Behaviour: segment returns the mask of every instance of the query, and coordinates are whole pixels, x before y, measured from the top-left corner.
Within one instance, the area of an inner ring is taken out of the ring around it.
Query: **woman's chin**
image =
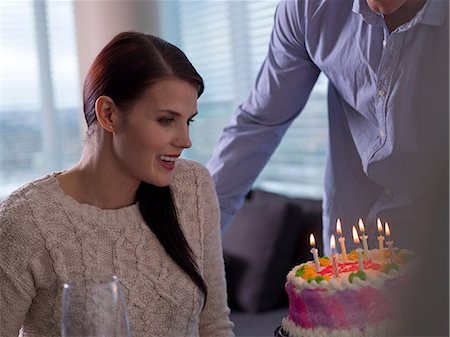
[[[162,188],[165,187],[169,186],[172,180],[172,177],[165,179],[155,179],[143,180],[147,183],[154,186]]]

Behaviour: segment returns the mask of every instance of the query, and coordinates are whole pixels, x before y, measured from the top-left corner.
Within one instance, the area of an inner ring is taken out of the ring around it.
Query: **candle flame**
[[[380,218],[378,218],[377,221],[378,232],[381,234],[382,234],[383,230],[382,224]]]
[[[360,242],[358,233],[355,226],[352,226],[352,234],[354,243],[359,244]]]
[[[335,236],[333,235],[331,235],[330,243],[330,247],[331,249],[335,249],[336,247],[336,243]]]
[[[342,235],[342,229],[341,220],[338,218],[336,222],[336,232],[340,235]]]
[[[358,223],[359,228],[363,235],[365,233],[365,229],[363,221],[361,218],[359,218]]]
[[[316,243],[315,242],[315,238],[313,234],[311,232],[310,237],[310,245],[314,247]]]
[[[389,226],[387,222],[385,224],[385,232],[387,237],[389,237],[391,235]]]

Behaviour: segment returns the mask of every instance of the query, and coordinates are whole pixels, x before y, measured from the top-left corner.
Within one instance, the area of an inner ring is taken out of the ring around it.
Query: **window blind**
[[[186,53],[205,81],[206,91],[199,101],[199,114],[191,129],[192,148],[187,152],[187,156],[205,164],[210,157],[215,143],[221,131],[230,118],[232,112],[240,102],[247,97],[266,54],[273,23],[273,18],[278,1],[266,0],[232,1],[207,1],[177,0],[178,35],[174,39]],[[302,114],[294,122],[267,165],[255,183],[255,187],[292,196],[314,198],[322,198],[324,167],[327,138],[327,114],[326,97],[327,79],[321,75]]]
[[[80,110],[79,87],[73,6],[72,1],[0,1],[0,49],[0,83],[0,199],[26,182],[54,170],[60,170],[72,164],[78,159],[81,149],[79,127]]]

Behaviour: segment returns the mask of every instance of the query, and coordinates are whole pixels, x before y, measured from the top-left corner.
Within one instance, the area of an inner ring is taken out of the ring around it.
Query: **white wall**
[[[95,57],[98,53],[109,40],[119,32],[127,30],[138,30],[157,35],[159,35],[159,1],[117,0],[109,0],[83,1],[74,1],[77,39],[80,71],[80,77],[82,84],[89,68]]]
[[[130,30],[137,30],[156,35],[160,35],[160,16],[161,0],[144,1],[140,0],[97,0],[93,1],[75,0],[74,4],[78,54],[81,90],[84,80],[89,68],[96,56],[105,45],[117,34],[123,31]],[[85,122],[83,117],[82,121],[81,134],[84,135],[86,130]]]

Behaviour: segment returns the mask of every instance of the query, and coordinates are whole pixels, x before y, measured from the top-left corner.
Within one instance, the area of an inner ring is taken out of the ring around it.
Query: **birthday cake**
[[[288,274],[285,286],[289,299],[289,315],[283,319],[279,335],[293,337],[324,336],[339,337],[356,336],[360,337],[387,336],[398,331],[401,313],[398,301],[414,265],[414,253],[408,250],[390,247],[378,249],[354,250],[347,254],[334,254],[330,257],[323,257],[295,266]]]

